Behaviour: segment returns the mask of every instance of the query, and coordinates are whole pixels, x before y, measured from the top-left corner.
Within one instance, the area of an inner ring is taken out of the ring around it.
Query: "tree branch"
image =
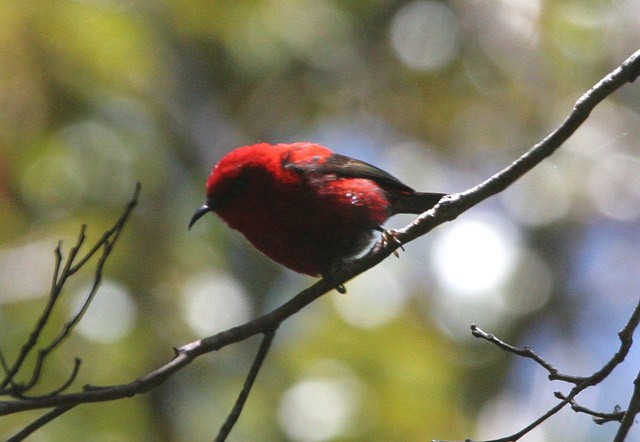
[[[68,411],[75,406],[72,405],[71,406],[61,407],[55,408],[47,413],[41,416],[23,428],[11,438],[6,441],[8,442],[18,442],[22,441],[43,426]]]
[[[483,442],[512,442],[518,440],[549,418],[557,413],[569,403],[574,411],[581,411],[608,421],[619,420],[612,418],[615,414],[598,413],[575,405],[575,397],[586,389],[603,381],[627,356],[632,344],[632,337],[640,322],[640,299],[629,319],[623,328],[618,334],[620,341],[620,346],[617,351],[603,367],[588,377],[578,377],[560,374],[550,363],[529,348],[521,349],[508,344],[489,333],[484,332],[475,325],[471,326],[473,336],[483,339],[510,353],[533,360],[549,372],[549,379],[562,381],[575,384],[568,396],[556,391],[555,396],[561,401],[546,412],[532,423],[516,433],[506,437]],[[631,426],[634,418],[640,411],[640,373],[635,382],[635,387],[629,408],[622,418],[619,435],[622,431],[622,427],[626,428],[625,436]],[[616,438],[615,442],[623,442],[624,436],[621,440]]]
[[[133,195],[122,215],[110,230],[109,229],[76,265],[74,261],[80,251],[85,239],[86,226],[81,226],[78,238],[63,266],[62,246],[60,241],[54,251],[55,261],[52,282],[48,300],[43,311],[13,364],[9,365],[1,353],[0,360],[5,375],[0,385],[0,395],[7,395],[24,402],[36,402],[45,398],[58,396],[69,388],[75,380],[79,372],[81,360],[76,357],[71,373],[65,382],[55,389],[43,395],[33,396],[24,394],[38,384],[43,371],[45,362],[48,356],[66,340],[83,315],[94,298],[101,281],[102,273],[107,260],[138,199],[140,186],[138,182]],[[103,253],[97,263],[92,286],[79,309],[63,327],[57,336],[52,339],[50,343],[38,350],[30,380],[23,384],[15,382],[15,378],[20,372],[26,359],[35,349],[51,317],[68,279],[84,265],[102,247]],[[61,407],[57,407],[33,421],[10,439],[12,441],[22,440],[47,423],[74,407],[75,403]]]
[[[557,398],[567,402],[570,404],[572,410],[578,413],[582,413],[587,414],[593,417],[593,420],[596,424],[601,425],[605,423],[614,421],[621,422],[626,412],[619,411],[619,407],[615,406],[614,412],[609,413],[605,413],[593,410],[580,405],[575,399],[568,399],[566,396],[559,392],[555,392],[554,394]]]
[[[627,410],[624,414],[621,424],[615,437],[613,442],[624,442],[629,431],[634,422],[636,416],[640,411],[640,371],[634,381],[634,389]]]
[[[519,348],[513,346],[501,340],[494,335],[483,331],[477,325],[472,324],[470,328],[474,337],[481,338],[497,346],[501,349],[519,356],[532,359],[550,373],[548,377],[551,380],[561,380],[575,384],[579,384],[584,378],[575,377],[562,374],[550,363],[540,356],[533,350],[529,347]]]
[[[259,371],[268,353],[275,334],[275,329],[265,332],[258,352],[245,381],[244,385],[232,410],[228,416],[225,422],[220,429],[218,434],[213,442],[224,442],[230,433],[240,415]]]
[[[77,263],[73,264],[86,238],[86,225],[82,225],[76,243],[70,250],[68,257],[62,267],[63,258],[60,241],[54,251],[55,261],[52,283],[47,304],[32,331],[27,341],[22,347],[18,356],[12,366],[8,369],[3,357],[2,364],[5,369],[4,379],[0,383],[0,394],[8,394],[20,397],[27,391],[35,386],[40,378],[44,363],[48,355],[66,339],[82,317],[92,300],[100,284],[103,268],[131,213],[137,204],[141,185],[137,183],[132,197],[121,216],[116,222]],[[30,381],[22,385],[15,382],[14,379],[23,366],[24,362],[36,347],[59,299],[68,278],[78,271],[102,247],[103,253],[97,264],[92,287],[78,312],[64,326],[60,333],[46,346],[39,350]]]

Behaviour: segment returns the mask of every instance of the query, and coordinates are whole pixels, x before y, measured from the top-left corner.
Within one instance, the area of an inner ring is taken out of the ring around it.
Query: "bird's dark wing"
[[[313,171],[323,173],[334,174],[338,177],[347,178],[358,178],[369,179],[379,184],[383,187],[394,189],[404,192],[413,193],[413,189],[402,182],[392,175],[381,169],[363,161],[355,159],[339,154],[333,154],[322,163],[313,165]]]

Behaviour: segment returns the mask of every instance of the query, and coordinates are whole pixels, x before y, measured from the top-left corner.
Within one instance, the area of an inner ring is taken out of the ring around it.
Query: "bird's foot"
[[[383,245],[391,244],[394,243],[399,246],[400,250],[404,251],[404,247],[397,237],[398,231],[394,229],[386,229],[382,231],[382,237]],[[398,249],[394,249],[392,253],[396,258],[399,258],[399,254]]]

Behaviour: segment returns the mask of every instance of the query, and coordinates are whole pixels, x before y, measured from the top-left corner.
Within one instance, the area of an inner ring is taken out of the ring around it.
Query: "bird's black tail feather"
[[[429,193],[415,192],[415,193],[403,195],[396,203],[394,207],[394,213],[420,214],[430,209],[437,204],[442,197],[446,195],[442,193]]]

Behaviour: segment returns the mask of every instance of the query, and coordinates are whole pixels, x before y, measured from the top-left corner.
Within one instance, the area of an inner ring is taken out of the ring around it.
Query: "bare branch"
[[[85,297],[78,310],[67,323],[65,323],[59,334],[52,340],[50,344],[41,350],[40,354],[44,357],[52,351],[67,337],[82,318],[93,300],[102,280],[102,274],[104,266],[114,244],[107,240],[103,245],[103,254],[97,264],[92,285],[89,291]]]
[[[24,392],[34,387],[40,379],[46,357],[66,339],[75,326],[80,320],[93,299],[100,284],[103,268],[110,253],[133,209],[137,204],[141,184],[137,183],[133,196],[127,205],[124,212],[111,229],[107,231],[78,263],[73,263],[86,239],[86,225],[81,226],[76,244],[70,249],[69,255],[62,266],[63,259],[60,241],[54,251],[55,261],[52,283],[48,301],[30,335],[13,364],[10,368],[5,368],[6,375],[0,384],[0,390],[4,394],[11,394],[15,397],[24,397]],[[84,265],[100,248],[103,248],[103,254],[97,264],[93,284],[80,309],[64,326],[60,333],[45,347],[39,350],[36,359],[30,380],[22,385],[17,383],[13,380],[23,366],[24,362],[36,347],[46,326],[49,321],[66,282],[68,278]],[[8,366],[3,358],[3,366]],[[76,363],[76,370],[80,366]]]
[[[633,342],[633,335],[635,331],[640,323],[640,301],[639,301],[626,325],[618,334],[620,342],[620,347],[614,356],[603,366],[601,370],[584,380],[590,385],[594,385],[600,382],[612,372],[616,366],[623,362],[630,350]]]
[[[35,420],[31,423],[22,429],[14,436],[7,440],[7,442],[18,442],[22,441],[46,424],[56,418],[73,408],[73,406],[69,406],[63,407],[56,408],[47,413]]]
[[[230,433],[241,413],[259,371],[268,353],[275,334],[275,330],[271,330],[264,333],[264,336],[260,346],[242,389],[232,410],[216,436],[214,442],[224,442]]]
[[[60,273],[60,270],[62,263],[63,258],[62,253],[62,242],[60,239],[57,246],[54,250],[55,261],[51,287],[50,290],[50,294],[55,293]]]
[[[473,336],[486,340],[504,350],[514,354],[534,360],[550,373],[549,378],[575,384],[568,395],[556,392],[555,396],[561,401],[525,428],[514,434],[506,437],[484,442],[508,442],[517,441],[540,424],[558,412],[569,403],[575,411],[582,411],[602,419],[617,420],[619,419],[609,419],[613,414],[599,413],[598,417],[594,412],[584,408],[576,410],[575,397],[586,389],[603,381],[626,357],[631,347],[632,337],[640,322],[640,299],[628,321],[618,335],[621,342],[619,349],[603,367],[588,377],[576,377],[558,374],[557,369],[529,348],[520,349],[504,342],[493,335],[485,332],[474,325],[471,326]],[[634,418],[640,411],[640,375],[636,379],[634,393],[630,403],[630,407],[636,407],[625,412],[622,421],[621,428],[626,427],[626,432],[630,428]],[[621,442],[625,438],[615,440]],[[624,419],[628,420],[626,425]]]
[[[514,442],[520,439],[538,426],[545,421],[560,411],[572,398],[565,401],[561,402],[553,407],[541,416],[534,421],[518,432],[512,435],[504,437],[497,439],[488,440],[483,442]]]
[[[634,381],[634,390],[627,409],[625,413],[620,426],[613,442],[624,442],[628,433],[634,422],[636,416],[640,411],[640,374],[639,372]]]
[[[69,376],[65,382],[57,388],[45,394],[41,395],[26,395],[19,391],[13,393],[12,396],[17,398],[31,400],[35,400],[39,398],[55,396],[60,394],[70,387],[75,380],[79,372],[80,367],[82,362],[80,358],[75,358],[73,367],[71,372]],[[41,368],[37,369],[41,371]]]
[[[244,324],[208,337],[193,342],[176,349],[176,355],[171,361],[154,371],[127,384],[101,387],[88,385],[84,387],[84,392],[64,394],[52,397],[45,397],[32,400],[0,401],[0,416],[28,410],[74,405],[82,403],[99,402],[134,396],[151,390],[164,382],[177,371],[188,364],[201,355],[218,350],[231,344],[239,342],[257,334],[266,333],[319,297],[333,289],[332,284],[325,280],[320,280],[275,310]]]
[[[581,405],[574,399],[569,400],[566,396],[559,392],[555,392],[554,394],[557,398],[567,402],[570,404],[572,410],[578,413],[582,413],[587,414],[593,417],[593,420],[596,424],[601,425],[605,423],[614,421],[621,422],[625,414],[623,411],[619,411],[619,407],[615,407],[615,411],[610,413],[606,413],[595,411]]]
[[[110,242],[114,245],[117,241],[124,226],[133,210],[137,205],[141,186],[139,182],[136,184],[133,196],[127,205],[122,215],[116,222],[113,227],[104,233],[103,235],[94,245],[79,262],[69,268],[70,275],[77,272],[96,252],[106,244]]]
[[[54,268],[54,276],[48,301],[41,314],[28,339],[22,347],[18,356],[3,380],[0,384],[0,390],[3,390],[10,384],[14,385],[12,389],[21,389],[14,381],[14,378],[21,368],[27,358],[36,346],[46,325],[49,321],[59,297],[62,285],[59,282],[66,280],[65,273],[71,265],[69,261],[75,254],[84,240],[84,231],[86,227],[83,225],[80,230],[79,238],[75,245],[72,249],[62,272],[62,276],[58,277],[62,260],[61,246],[60,241],[55,251],[56,260]]]
[[[394,241],[386,241],[382,237],[367,254],[341,271],[331,275],[334,285],[341,284],[376,265],[403,245],[429,232],[439,225],[452,220],[482,201],[504,190],[558,149],[586,120],[594,108],[610,94],[627,83],[632,82],[640,75],[640,50],[638,50],[613,71],[602,79],[581,97],[577,101],[572,111],[559,127],[507,167],[476,186],[459,194],[453,194],[443,198],[436,206],[421,215],[409,225],[394,232]]]
[[[558,370],[551,364],[529,347],[518,348],[504,342],[491,333],[487,333],[482,330],[476,325],[472,324],[470,327],[472,331],[472,335],[475,337],[481,338],[497,346],[501,349],[519,356],[532,359],[549,372],[549,380],[561,380],[575,384],[579,384],[585,378],[576,377],[560,374]]]

